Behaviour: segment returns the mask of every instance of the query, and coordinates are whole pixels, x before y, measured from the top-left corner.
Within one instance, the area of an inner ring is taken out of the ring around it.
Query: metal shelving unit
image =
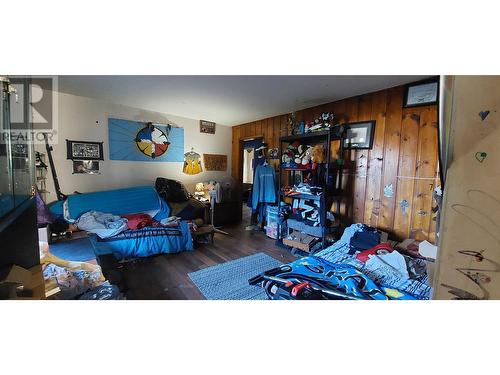
[[[345,130],[338,125],[326,131],[306,133],[305,134],[285,136],[280,138],[280,161],[286,144],[298,141],[302,144],[309,145],[323,144],[326,153],[325,157],[326,163],[321,164],[324,169],[324,178],[315,186],[322,187],[322,193],[317,195],[311,194],[302,194],[285,195],[281,189],[285,186],[293,186],[291,179],[295,173],[315,172],[311,169],[280,167],[279,172],[279,197],[281,203],[285,198],[295,199],[303,199],[319,201],[319,218],[320,225],[315,227],[294,219],[288,219],[282,223],[287,231],[293,229],[321,239],[322,247],[325,247],[327,234],[332,233],[340,236],[340,222],[339,217],[341,200],[343,196],[342,185],[342,179],[343,159],[332,162],[331,147],[331,142],[336,140],[340,141],[339,157],[342,158],[344,154],[343,142]],[[328,225],[327,213],[334,202],[335,203],[336,219],[334,225]],[[278,232],[278,244],[282,244],[282,227]]]

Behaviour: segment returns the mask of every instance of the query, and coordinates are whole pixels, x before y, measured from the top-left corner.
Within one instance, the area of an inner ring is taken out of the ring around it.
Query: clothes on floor
[[[398,251],[394,251],[388,254],[380,255],[371,255],[365,264],[364,268],[374,273],[391,275],[392,277],[406,279],[406,280],[410,278],[407,268],[406,262],[404,257]]]
[[[333,263],[342,263],[342,259],[343,260],[350,257],[349,255],[351,251],[350,242],[355,233],[363,230],[364,224],[353,224],[345,229],[344,232],[339,240],[330,246],[322,250],[315,255]]]
[[[429,299],[432,289],[428,282],[428,276],[426,270],[426,265],[425,260],[403,256],[406,263],[406,268],[409,278],[404,275],[394,272],[387,273],[381,268],[374,268],[366,267],[365,263],[357,259],[358,251],[354,250],[351,241],[356,233],[366,232],[371,233],[372,229],[367,230],[367,226],[363,224],[357,223],[346,228],[339,241],[315,254],[316,256],[335,264],[349,264],[364,273],[379,285],[383,285],[389,287],[408,293],[419,299]],[[356,246],[359,246],[360,241],[355,241]]]
[[[116,235],[128,229],[127,220],[119,216],[97,211],[90,211],[83,214],[77,219],[75,223],[79,229],[96,234],[101,238],[108,238]]]
[[[380,243],[380,235],[378,231],[374,228],[364,225],[361,230],[355,233],[354,234],[350,242],[351,249],[350,254],[372,248]]]
[[[42,266],[44,280],[47,287],[52,288],[59,287],[61,291],[54,296],[58,299],[71,299],[77,296],[101,285],[106,282],[100,266],[85,262],[66,261],[51,254],[47,243],[40,242],[40,262]]]
[[[121,295],[118,287],[109,283],[108,280],[102,284],[80,296],[78,299],[83,300],[116,300],[121,299]]]
[[[367,250],[365,250],[357,254],[356,257],[360,262],[366,263],[370,257],[370,256],[375,255],[381,255],[389,253],[395,250],[387,243],[381,243]]]

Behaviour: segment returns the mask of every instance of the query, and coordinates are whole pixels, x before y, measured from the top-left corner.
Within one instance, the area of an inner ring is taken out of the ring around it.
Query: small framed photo
[[[344,149],[371,149],[373,145],[375,125],[376,123],[375,119],[370,121],[356,122],[346,124],[345,126],[346,130],[344,142]]]
[[[204,120],[200,120],[200,132],[202,133],[211,134],[215,134],[216,126],[216,124],[217,123]]]
[[[406,88],[403,105],[405,108],[429,105],[436,104],[438,100],[439,94],[439,82],[436,78],[431,80],[423,81],[407,85]]]
[[[99,161],[89,160],[74,160],[73,163],[73,174],[100,174],[99,167]]]
[[[103,155],[103,143],[101,142],[76,141],[70,140],[66,140],[67,148],[67,159],[76,160],[104,160]]]

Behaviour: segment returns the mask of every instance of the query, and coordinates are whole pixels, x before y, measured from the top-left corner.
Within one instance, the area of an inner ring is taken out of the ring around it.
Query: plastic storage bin
[[[265,229],[266,233],[267,236],[273,239],[277,239],[278,235],[278,217],[279,219],[278,210],[278,206],[267,206],[266,219],[267,221]]]

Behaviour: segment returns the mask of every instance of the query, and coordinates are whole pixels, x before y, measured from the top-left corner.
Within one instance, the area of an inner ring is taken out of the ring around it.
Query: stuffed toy
[[[289,163],[294,162],[295,154],[296,156],[299,151],[298,150],[299,145],[300,147],[300,142],[296,141],[290,144],[289,144],[287,148],[283,151],[282,160],[283,163]]]
[[[305,166],[311,162],[312,154],[313,147],[309,146],[308,146],[306,151],[303,157],[302,158],[301,164]]]
[[[311,148],[311,161],[317,164],[326,162],[325,161],[325,153],[324,146],[320,144],[315,146]]]
[[[299,145],[297,148],[297,151],[294,157],[294,162],[297,164],[302,164],[302,159],[303,159],[305,155],[307,150],[307,146],[303,145]]]
[[[284,152],[282,156],[282,161],[285,165],[286,164],[290,163],[293,159],[292,160],[293,154],[291,155],[290,153],[286,152]]]

